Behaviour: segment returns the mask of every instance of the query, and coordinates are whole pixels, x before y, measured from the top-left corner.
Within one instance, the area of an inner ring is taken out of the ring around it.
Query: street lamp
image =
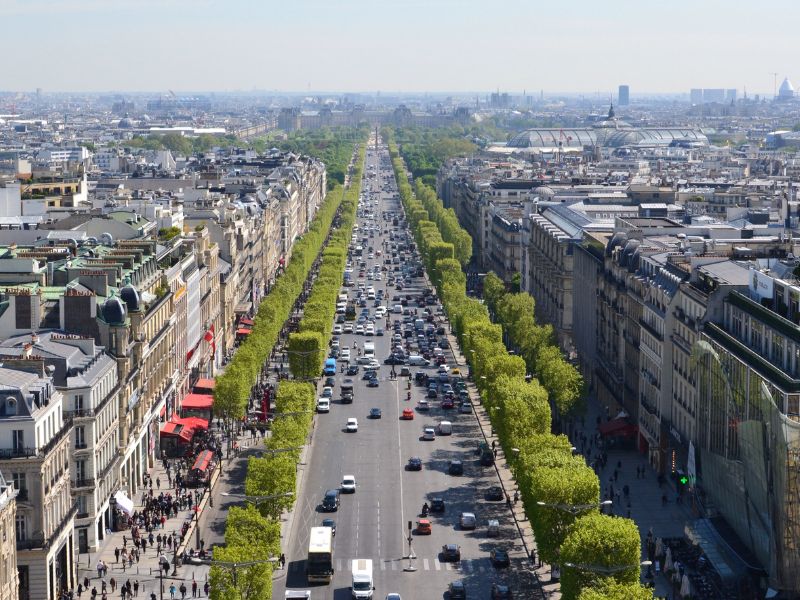
[[[603,575],[612,575],[616,573],[642,566],[651,566],[653,561],[645,560],[637,564],[631,565],[608,566],[598,565],[577,564],[568,562],[562,564],[567,567],[595,573]]]
[[[560,510],[567,512],[575,516],[583,512],[597,508],[603,509],[601,507],[613,505],[611,500],[606,500],[596,504],[584,504],[580,505],[558,504],[552,504],[541,501],[537,501],[536,505],[543,507]]]

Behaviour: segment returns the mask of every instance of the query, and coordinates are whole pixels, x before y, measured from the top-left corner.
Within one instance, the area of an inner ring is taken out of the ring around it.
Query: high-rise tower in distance
[[[620,85],[618,89],[618,106],[625,106],[629,105],[629,99],[630,89],[628,85]]]

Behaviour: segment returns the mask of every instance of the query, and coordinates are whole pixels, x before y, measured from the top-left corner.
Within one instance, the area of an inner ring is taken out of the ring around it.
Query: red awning
[[[213,457],[212,451],[208,450],[203,450],[198,456],[192,468],[198,470],[205,471],[208,467]]]
[[[239,320],[239,325],[253,326],[255,322],[251,319],[247,318],[243,318]]]
[[[196,394],[192,393],[186,395],[182,401],[181,404],[182,409],[189,409],[210,410],[213,405],[213,396],[206,394]]]
[[[251,329],[243,328],[238,328],[236,332],[236,335],[248,335],[250,334],[252,330]]]
[[[213,390],[215,387],[215,380],[211,379],[201,378],[195,383],[194,388],[197,389],[204,389]]]
[[[163,436],[176,436],[187,442],[191,441],[195,433],[199,430],[208,430],[208,421],[204,419],[196,417],[187,417],[189,418],[174,419],[166,423],[160,434]]]
[[[625,419],[619,418],[603,423],[597,427],[601,435],[607,437],[634,437],[637,431],[637,427],[629,422]]]

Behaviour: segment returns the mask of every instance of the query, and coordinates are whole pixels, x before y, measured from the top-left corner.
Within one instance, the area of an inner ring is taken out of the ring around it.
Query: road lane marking
[[[434,561],[435,570],[437,571],[441,570],[441,564],[437,557]]]
[[[384,560],[380,561],[380,569],[381,571],[385,571],[386,569],[386,561],[382,561]]]
[[[424,560],[423,558],[423,567],[426,571],[430,569],[429,561],[426,557]]]

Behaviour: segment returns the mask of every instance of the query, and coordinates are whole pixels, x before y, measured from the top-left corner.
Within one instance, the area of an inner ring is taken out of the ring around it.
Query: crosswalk
[[[458,562],[441,562],[438,557],[418,557],[410,561],[417,570],[426,571],[452,571],[465,574],[491,572],[497,571],[488,558],[472,559],[465,559]],[[375,568],[384,571],[401,571],[408,566],[409,562],[408,558],[392,558],[376,560]],[[351,572],[352,561],[348,559],[335,559],[335,572]],[[302,562],[296,562],[289,565],[290,570],[304,569]]]

